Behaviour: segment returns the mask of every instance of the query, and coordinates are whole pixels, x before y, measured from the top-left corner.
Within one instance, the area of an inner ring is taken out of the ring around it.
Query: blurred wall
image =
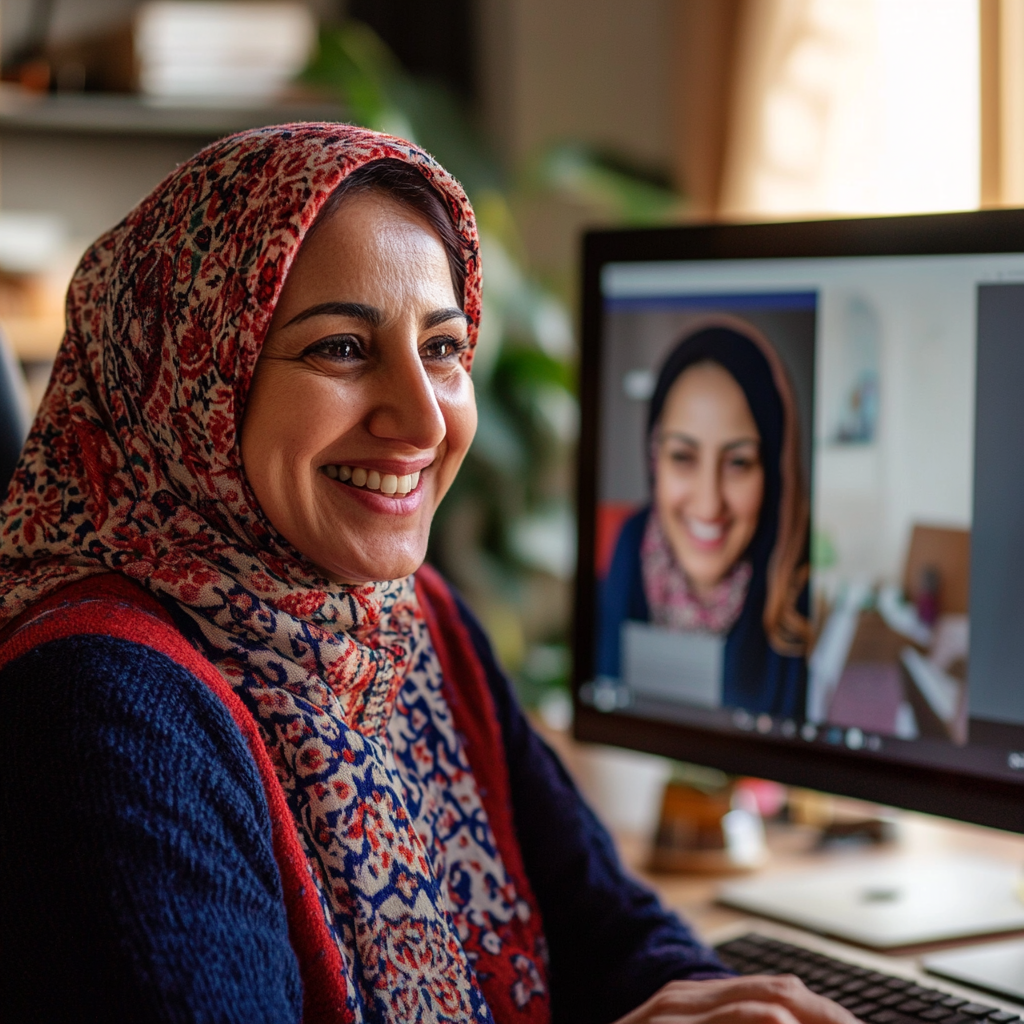
[[[570,139],[620,153],[645,166],[667,171],[672,163],[669,80],[672,41],[669,32],[673,0],[483,0],[478,1],[480,51],[479,96],[483,120],[501,155],[511,162],[522,160],[548,143]]]

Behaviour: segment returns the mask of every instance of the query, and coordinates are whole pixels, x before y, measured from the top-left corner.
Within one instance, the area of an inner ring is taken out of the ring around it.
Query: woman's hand
[[[757,976],[705,981],[675,981],[668,983],[646,1002],[619,1020],[615,1024],[853,1024],[857,1020],[849,1012],[832,1001],[810,992],[799,979],[791,975]]]

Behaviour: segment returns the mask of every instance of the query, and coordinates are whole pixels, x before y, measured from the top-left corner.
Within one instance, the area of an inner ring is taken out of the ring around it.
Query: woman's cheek
[[[663,467],[658,470],[656,485],[656,492],[657,504],[663,512],[668,513],[681,514],[689,500],[693,489],[691,480],[677,469],[673,471],[674,467]]]
[[[735,520],[745,526],[752,536],[759,520],[763,497],[763,472],[758,471],[750,474],[744,479],[734,481],[730,490],[729,504]]]
[[[460,371],[458,377],[436,392],[445,423],[447,452],[445,458],[446,463],[442,477],[445,491],[453,480],[467,453],[475,435],[478,418],[473,383],[466,371]]]

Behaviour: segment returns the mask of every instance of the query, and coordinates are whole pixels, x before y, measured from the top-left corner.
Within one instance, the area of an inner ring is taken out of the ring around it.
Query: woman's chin
[[[422,548],[418,545],[413,548],[403,551],[384,551],[362,550],[357,557],[332,559],[328,564],[317,562],[320,571],[336,585],[359,585],[405,578],[416,571],[422,564],[425,558],[425,544]]]
[[[680,557],[677,551],[677,558],[688,579],[696,591],[701,592],[709,591],[717,585],[726,577],[733,566],[727,559],[702,557],[702,553],[688,552],[685,557]]]

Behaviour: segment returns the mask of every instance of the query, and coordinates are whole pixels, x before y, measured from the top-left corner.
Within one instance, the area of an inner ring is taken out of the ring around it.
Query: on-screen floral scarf
[[[548,1019],[539,915],[523,873],[501,858],[440,693],[441,672],[412,579],[357,586],[332,586],[276,532],[261,511],[242,471],[238,435],[251,377],[283,282],[307,230],[330,193],[350,171],[379,158],[397,158],[417,167],[445,200],[463,243],[471,346],[479,324],[481,279],[474,216],[462,188],[430,156],[402,140],[343,125],[299,124],[248,131],[215,143],[181,166],[85,254],[69,287],[66,333],[41,407],[0,514],[0,626],[65,585],[101,573],[119,573],[170,606],[199,651],[220,671],[256,722],[289,805],[333,942],[341,953],[347,994],[343,1019],[448,1021]],[[394,719],[395,704],[432,713],[434,761],[416,776],[417,736]],[[460,858],[437,831],[448,792],[469,810],[465,821],[444,819],[448,839],[469,851]]]
[[[738,561],[705,596],[697,593],[672,549],[655,507],[651,506],[640,549],[641,570],[652,623],[676,631],[698,631],[723,634],[730,630],[738,618],[747,595],[752,575],[752,567],[749,561]]]

